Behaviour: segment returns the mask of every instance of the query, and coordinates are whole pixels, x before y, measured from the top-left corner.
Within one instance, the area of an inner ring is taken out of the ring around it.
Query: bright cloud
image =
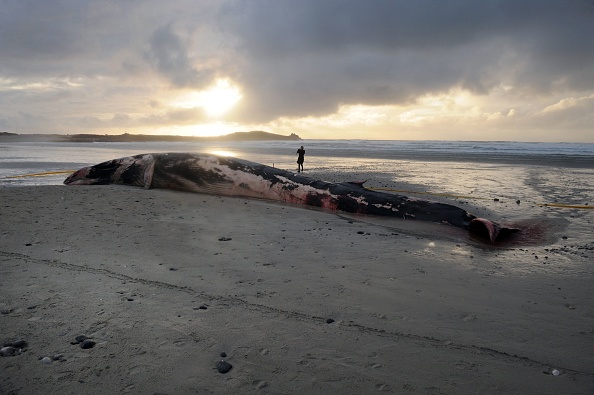
[[[228,79],[218,79],[215,84],[205,90],[196,92],[195,91],[183,93],[172,105],[183,108],[202,108],[209,116],[216,117],[224,114],[233,108],[242,97],[241,90]]]
[[[550,113],[560,111],[564,111],[572,108],[584,106],[590,108],[594,100],[594,94],[590,94],[592,95],[577,98],[571,97],[562,99],[558,102],[554,104],[548,106],[542,110],[542,113]]]

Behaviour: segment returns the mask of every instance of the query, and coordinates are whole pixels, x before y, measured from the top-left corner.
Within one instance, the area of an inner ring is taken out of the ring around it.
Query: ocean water
[[[559,232],[583,244],[594,242],[592,227],[594,196],[594,144],[442,141],[303,140],[299,141],[163,143],[8,143],[0,141],[0,187],[13,187],[27,185],[60,185],[70,171],[107,160],[141,153],[160,152],[203,152],[233,156],[289,170],[296,170],[296,150],[301,144],[306,148],[305,175],[333,182],[365,180],[367,187],[458,205],[477,215],[511,223],[535,220],[548,221],[552,224],[564,223]]]
[[[410,161],[423,162],[454,162],[551,166],[563,168],[573,168],[594,169],[594,144],[570,143],[477,142],[467,141],[391,141],[357,140],[305,140],[298,142],[290,141],[233,142],[167,143],[59,143],[47,142],[9,143],[0,141],[0,185],[10,184],[25,185],[40,183],[55,183],[60,177],[51,177],[42,181],[24,177],[15,181],[6,177],[37,173],[73,169],[115,158],[149,152],[206,152],[234,156],[279,167],[293,168],[295,159],[295,152],[299,145],[305,145],[308,161],[310,168],[337,166],[358,167],[362,164],[384,164],[386,171],[390,172],[394,164]]]

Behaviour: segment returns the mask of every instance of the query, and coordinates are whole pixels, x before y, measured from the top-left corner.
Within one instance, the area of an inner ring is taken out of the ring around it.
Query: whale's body
[[[222,157],[206,154],[170,153],[144,154],[112,160],[80,169],[68,177],[63,183],[69,185],[117,184],[131,185],[147,188],[165,188],[199,193],[264,199],[308,205],[334,211],[437,222],[467,229],[473,234],[495,242],[498,236],[514,230],[501,227],[497,224],[485,219],[478,218],[462,209],[451,205],[412,198],[395,194],[372,191],[364,188],[361,182],[345,183],[336,184],[309,178],[299,174],[236,158]]]

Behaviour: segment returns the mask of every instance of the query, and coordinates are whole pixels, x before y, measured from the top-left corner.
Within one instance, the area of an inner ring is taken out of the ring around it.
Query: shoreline
[[[293,144],[306,146],[305,166],[315,166],[330,162],[340,166],[353,160],[361,164],[385,161],[409,161],[433,163],[474,163],[499,165],[540,166],[574,169],[594,169],[594,153],[589,150],[574,152],[570,150],[556,152],[536,151],[520,151],[502,152],[496,149],[490,152],[488,142],[477,153],[460,146],[453,148],[449,146],[452,142],[443,141],[443,146],[430,145],[429,148],[419,150],[402,145],[395,146],[390,149],[378,149],[371,140],[369,150],[351,148],[349,140],[336,140],[336,145],[324,140],[292,140],[285,136],[278,135],[278,139],[259,139],[257,134],[250,138],[190,138],[179,136],[170,136],[174,139],[178,137],[183,140],[150,141],[72,142],[63,140],[61,135],[52,135],[56,139],[45,139],[45,135],[34,135],[40,139],[20,140],[21,136],[0,136],[0,144],[5,144],[5,148],[21,149],[25,152],[16,154],[26,157],[26,150],[37,145],[56,144],[48,149],[66,149],[97,154],[104,150],[118,150],[120,156],[154,152],[203,152],[222,153],[265,164],[280,163],[291,166],[295,163]],[[88,163],[113,159],[110,155],[95,160],[91,158]],[[7,161],[2,166],[10,166],[11,162]],[[248,132],[236,134],[248,134],[256,132]]]
[[[29,344],[21,355],[0,358],[5,374],[0,382],[0,392],[125,393],[241,393],[257,391],[264,393],[365,393],[377,391],[423,393],[584,393],[594,390],[593,366],[587,351],[594,346],[591,324],[594,302],[590,289],[592,249],[583,257],[574,253],[580,246],[563,251],[554,246],[496,249],[475,246],[453,236],[445,238],[418,233],[401,223],[398,230],[320,211],[253,200],[114,186],[47,186],[0,188],[3,227],[0,240],[2,300],[0,330],[7,339],[24,338]],[[78,334],[90,337],[97,345],[87,350],[71,343]],[[220,374],[214,366],[221,358],[234,366],[228,373]],[[40,358],[57,355],[63,357],[46,364]]]

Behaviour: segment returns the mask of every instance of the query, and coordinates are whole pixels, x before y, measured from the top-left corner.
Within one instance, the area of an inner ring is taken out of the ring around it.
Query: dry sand
[[[396,229],[315,210],[251,200],[114,186],[0,188],[0,334],[3,341],[26,340],[27,345],[19,355],[1,358],[0,394],[111,394],[332,393],[503,394],[594,393],[594,306],[591,269],[586,264],[593,254],[576,248],[550,249],[546,246],[501,249],[477,245],[440,225],[421,228],[400,222]],[[74,340],[84,334],[96,342],[94,348],[82,349]],[[215,364],[223,359],[234,366],[228,373],[219,373]]]

